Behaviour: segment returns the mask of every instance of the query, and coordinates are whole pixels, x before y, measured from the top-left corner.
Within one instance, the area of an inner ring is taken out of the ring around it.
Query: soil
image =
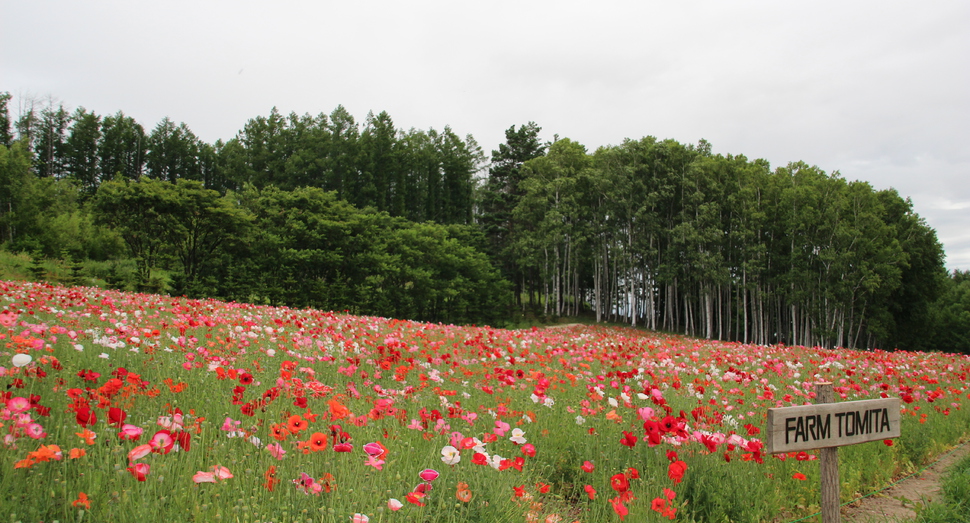
[[[921,473],[903,480],[886,490],[842,508],[842,521],[846,523],[894,523],[908,520],[917,516],[914,507],[925,505],[939,499],[941,495],[940,482],[947,468],[956,463],[970,452],[970,445],[965,443],[944,456]]]

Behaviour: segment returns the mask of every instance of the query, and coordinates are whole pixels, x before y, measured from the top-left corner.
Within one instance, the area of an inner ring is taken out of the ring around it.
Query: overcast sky
[[[543,128],[542,138],[569,137],[589,149],[650,135],[690,143],[708,139],[714,152],[768,159],[774,167],[801,160],[852,180],[867,180],[877,189],[896,188],[937,233],[946,250],[948,268],[970,269],[970,3],[962,1],[650,1],[366,1],[120,1],[1,0],[0,27],[0,90],[18,97],[53,98],[71,109],[82,106],[103,116],[122,110],[150,130],[165,116],[188,125],[205,142],[232,138],[251,117],[267,115],[274,106],[284,113],[329,113],[341,103],[361,122],[369,111],[387,110],[398,128],[440,129],[449,124],[458,135],[472,134],[488,153],[504,140],[504,129],[533,120]]]

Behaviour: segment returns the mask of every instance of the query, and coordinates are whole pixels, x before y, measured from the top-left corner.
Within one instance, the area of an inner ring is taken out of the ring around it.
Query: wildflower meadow
[[[813,402],[815,382],[831,381],[841,401],[899,396],[902,407],[902,437],[840,448],[841,491],[844,501],[879,488],[960,440],[968,430],[968,357],[954,354],[839,350],[716,342],[622,328],[583,326],[522,330],[423,323],[343,314],[19,282],[0,282],[0,468],[0,520],[14,522],[67,521],[411,522],[793,521],[819,509],[817,452],[768,455],[762,441],[767,409]]]

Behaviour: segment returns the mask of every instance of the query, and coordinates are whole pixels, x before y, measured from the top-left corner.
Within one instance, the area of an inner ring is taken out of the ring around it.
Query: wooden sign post
[[[835,403],[831,383],[816,383],[817,404],[768,409],[768,452],[774,454],[813,449],[820,449],[821,509],[823,523],[840,523],[839,498],[838,447],[871,441],[900,437],[900,399],[892,398]]]

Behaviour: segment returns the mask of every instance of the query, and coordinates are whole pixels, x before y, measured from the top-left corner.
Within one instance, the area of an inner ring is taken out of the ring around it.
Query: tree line
[[[361,126],[341,105],[330,114],[253,117],[232,140],[207,145],[184,124],[164,119],[150,132],[122,112],[103,118],[81,108],[69,113],[61,104],[23,103],[16,119],[9,117],[9,94],[0,95],[0,231],[5,249],[95,260],[125,260],[131,267],[129,285],[178,293],[441,321],[500,323],[531,315],[549,318],[581,316],[704,337],[767,344],[970,350],[966,274],[945,272],[943,250],[933,231],[895,190],[878,190],[799,161],[780,167],[739,155],[715,155],[704,140],[695,145],[647,137],[589,151],[567,137],[544,143],[534,122],[506,130],[506,141],[487,158],[471,135],[461,138],[447,126],[442,130],[398,130],[387,113],[369,114]],[[161,268],[171,276],[164,284],[151,281]]]

